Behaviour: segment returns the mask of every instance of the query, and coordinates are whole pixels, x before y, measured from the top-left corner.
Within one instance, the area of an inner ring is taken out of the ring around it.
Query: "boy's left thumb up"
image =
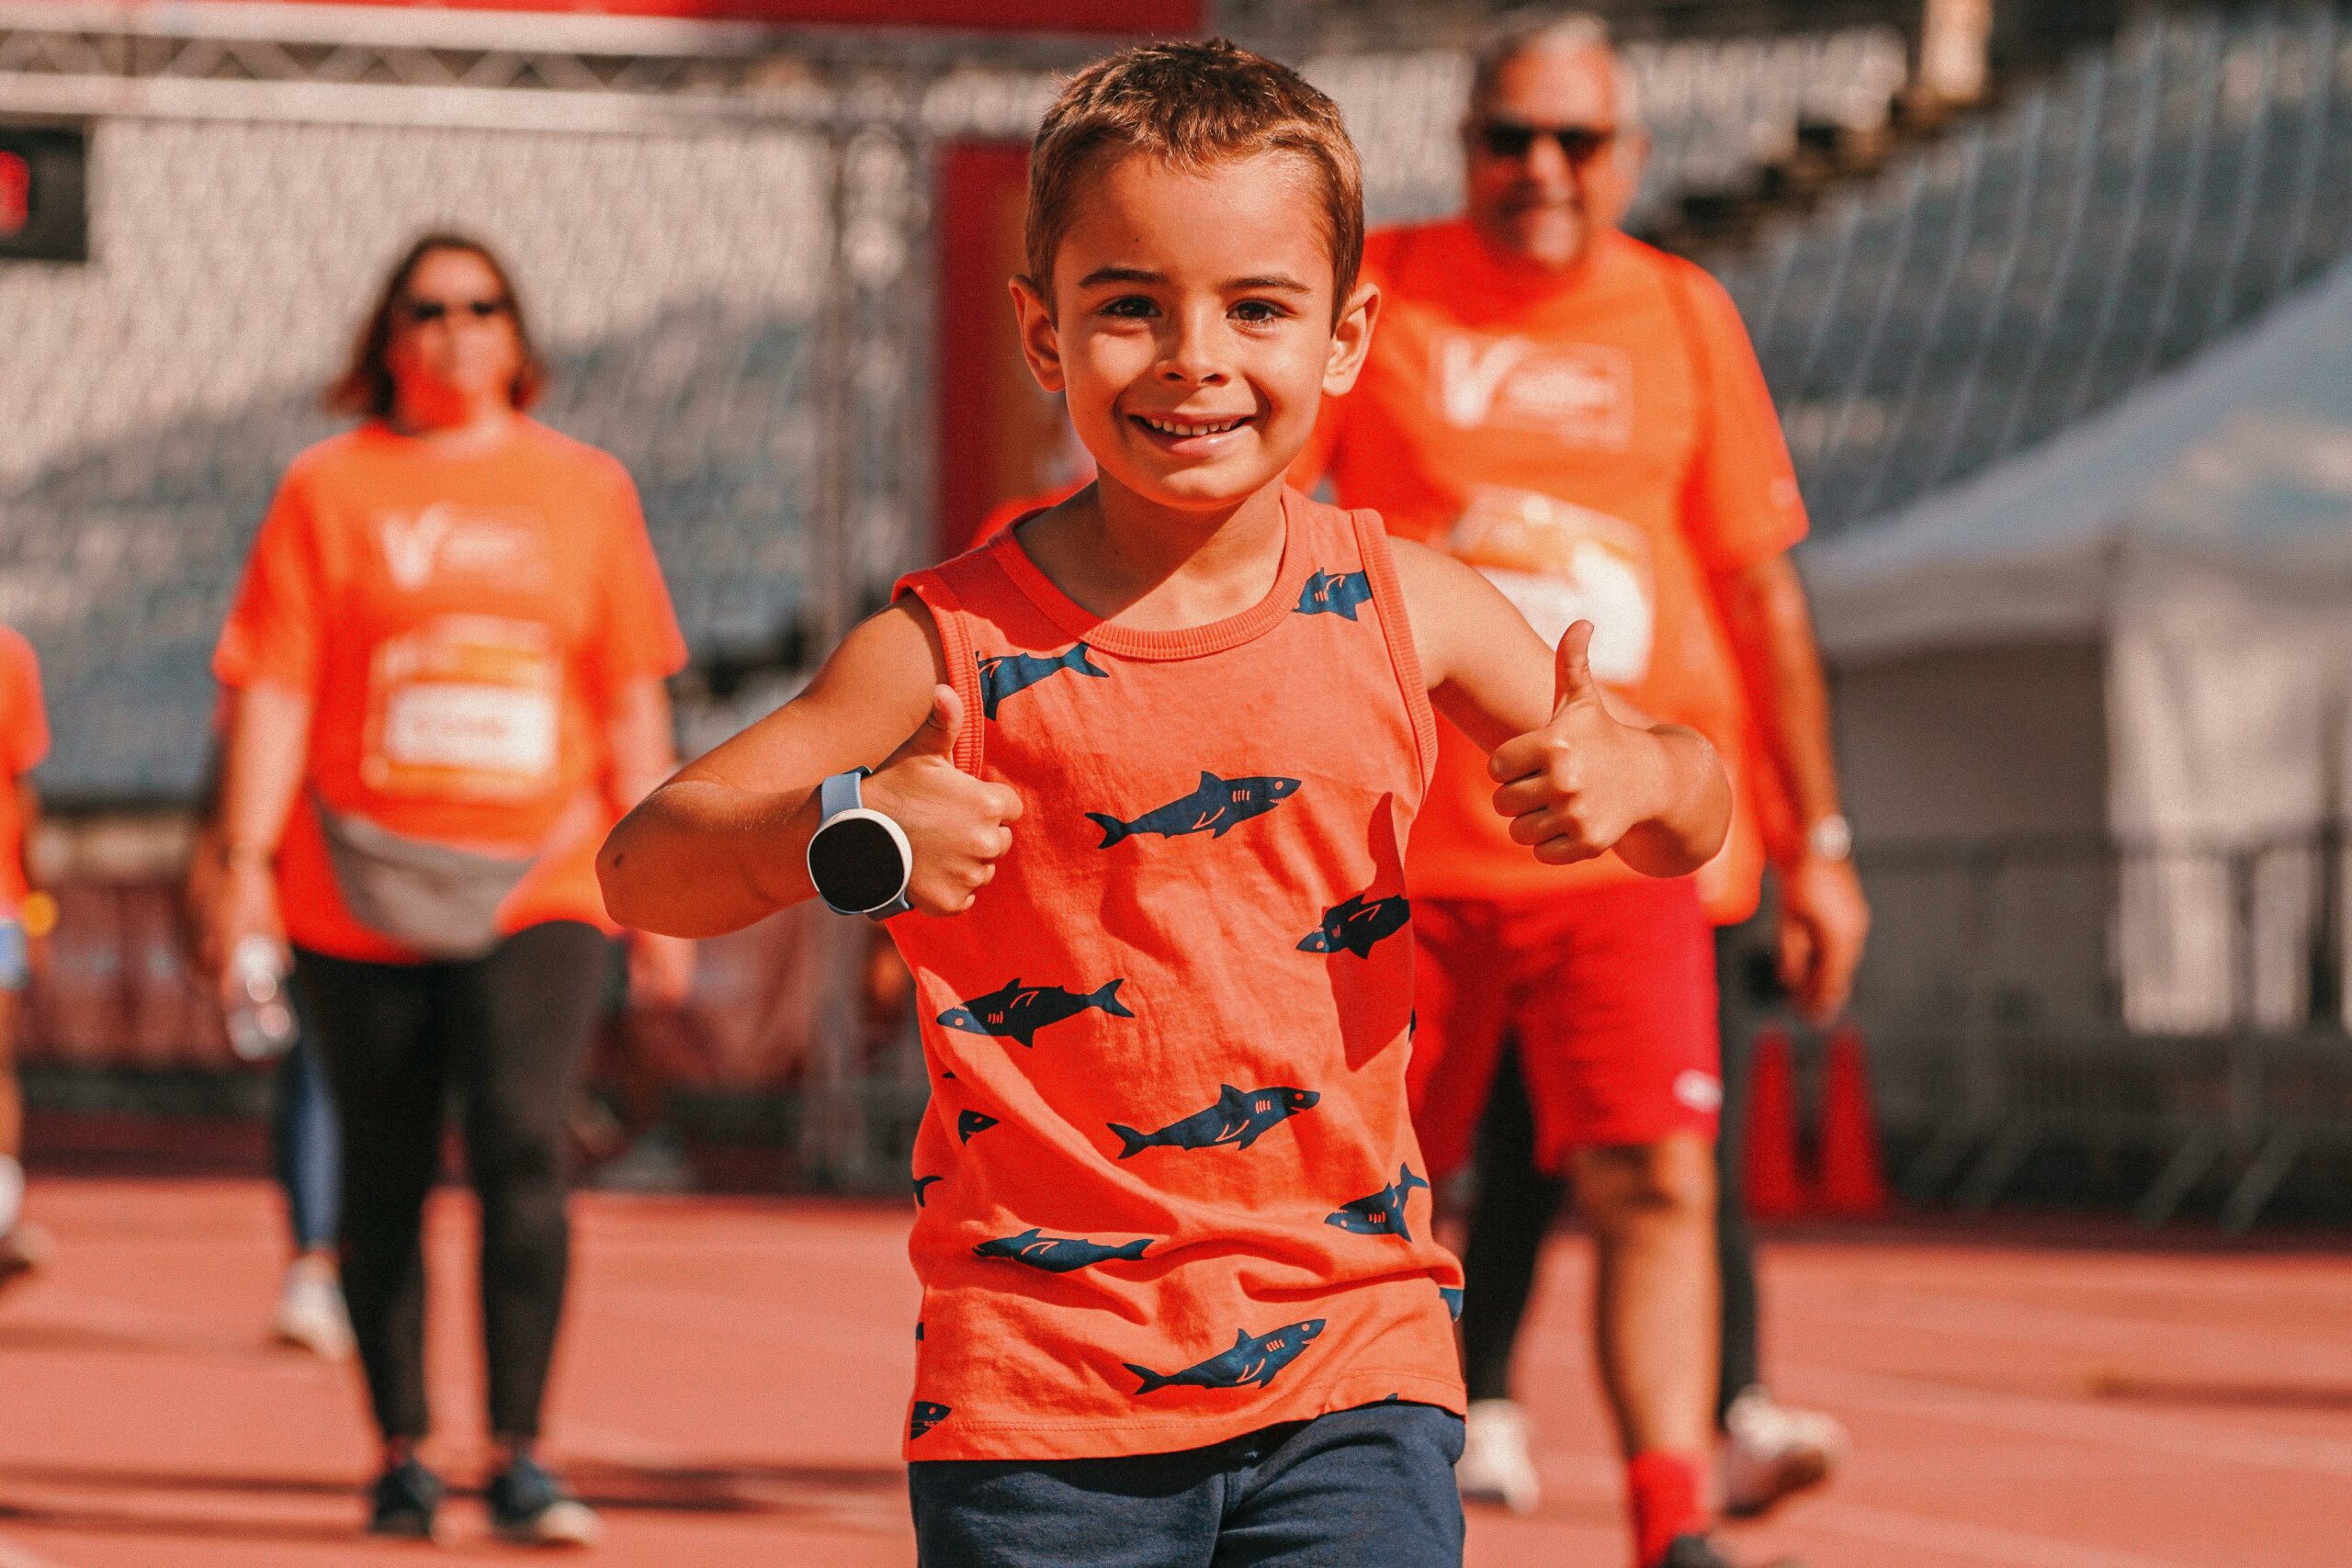
[[[1589,620],[1578,620],[1570,626],[1558,642],[1555,659],[1555,716],[1577,700],[1599,696],[1599,686],[1591,671],[1589,652],[1594,628]]]

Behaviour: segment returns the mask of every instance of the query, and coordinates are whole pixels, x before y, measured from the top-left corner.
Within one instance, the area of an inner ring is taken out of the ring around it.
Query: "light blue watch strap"
[[[863,808],[862,783],[873,771],[862,766],[848,772],[829,776],[821,781],[819,792],[820,827],[842,812]],[[878,922],[913,908],[903,887],[890,903],[865,912],[868,918]]]
[[[821,824],[842,812],[862,807],[862,782],[870,770],[860,768],[827,777],[820,784],[819,796]]]

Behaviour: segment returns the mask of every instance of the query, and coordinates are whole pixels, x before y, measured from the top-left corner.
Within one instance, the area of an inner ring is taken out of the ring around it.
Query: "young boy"
[[[889,913],[899,880],[913,908],[889,926],[915,976],[934,1095],[915,1146],[913,1261],[924,1290],[906,1456],[924,1563],[1458,1562],[1461,1382],[1448,1318],[1461,1274],[1430,1236],[1426,1179],[1405,1106],[1413,998],[1400,851],[1435,756],[1434,703],[1493,753],[1497,807],[1537,858],[1558,863],[1615,850],[1646,873],[1679,875],[1709,858],[1725,830],[1727,785],[1703,739],[1613,716],[1591,681],[1581,622],[1553,657],[1481,576],[1431,550],[1389,543],[1376,515],[1320,507],[1283,485],[1324,395],[1346,389],[1363,359],[1378,300],[1355,280],[1363,232],[1358,164],[1333,105],[1285,68],[1220,42],[1148,45],[1099,62],[1069,84],[1034,145],[1025,276],[1012,288],[1030,367],[1067,405],[1100,470],[1097,483],[965,557],[908,579],[893,605],[853,631],[800,697],[677,775],[614,831],[599,866],[616,919],[681,936],[719,933],[818,892],[837,908]]]

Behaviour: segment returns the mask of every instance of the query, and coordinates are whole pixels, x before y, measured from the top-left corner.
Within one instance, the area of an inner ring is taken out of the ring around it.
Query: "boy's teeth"
[[[1243,421],[1238,418],[1211,423],[1190,423],[1144,416],[1144,422],[1152,428],[1162,433],[1182,437],[1221,433],[1236,428]]]

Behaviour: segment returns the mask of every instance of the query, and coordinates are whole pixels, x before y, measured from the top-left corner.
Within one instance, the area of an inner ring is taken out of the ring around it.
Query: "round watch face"
[[[863,912],[885,905],[899,893],[908,872],[896,840],[880,820],[853,816],[835,819],[823,827],[809,841],[808,859],[811,880],[821,897],[836,908]]]

